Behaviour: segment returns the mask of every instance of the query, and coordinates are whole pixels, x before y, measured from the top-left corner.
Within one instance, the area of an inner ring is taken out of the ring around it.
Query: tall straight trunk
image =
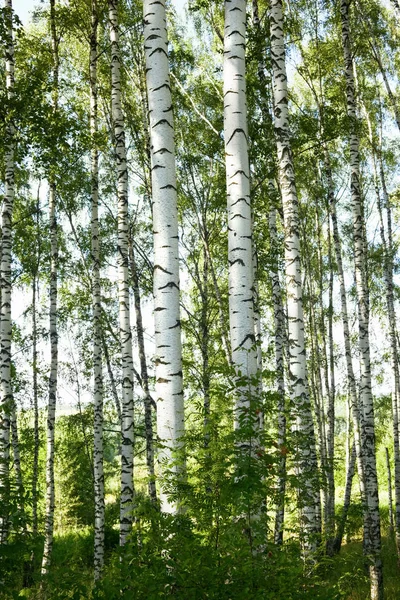
[[[38,531],[38,482],[39,460],[40,439],[39,436],[39,419],[38,396],[38,355],[37,344],[38,340],[37,325],[37,274],[35,273],[32,280],[32,366],[33,388],[34,433],[33,471],[32,478],[32,529],[34,536]]]
[[[209,339],[210,335],[209,326],[209,263],[208,256],[205,246],[203,249],[203,261],[202,286],[200,291],[202,303],[201,308],[201,318],[200,322],[201,340],[202,372],[201,372],[203,396],[204,400],[203,406],[204,412],[204,446],[208,447],[210,435],[208,428],[210,416],[210,381],[209,358]],[[204,237],[208,245],[208,231],[206,227],[204,229]]]
[[[136,321],[136,331],[138,343],[141,377],[142,387],[144,394],[145,424],[146,450],[146,459],[148,474],[148,486],[149,496],[153,504],[157,504],[157,496],[155,476],[154,451],[154,437],[152,415],[152,400],[150,392],[146,355],[145,350],[143,320],[142,315],[140,291],[136,262],[132,239],[130,236],[129,245],[130,262]]]
[[[6,47],[5,51],[6,67],[6,96],[9,107],[9,113],[7,117],[4,158],[5,164],[5,186],[1,220],[2,236],[1,271],[0,355],[0,543],[5,542],[8,536],[9,468],[10,432],[10,415],[13,408],[13,400],[11,382],[11,337],[12,333],[11,312],[11,293],[12,289],[11,280],[12,248],[12,219],[15,189],[15,168],[14,155],[15,149],[14,126],[10,116],[12,112],[11,104],[14,97],[14,50],[12,16],[13,15],[12,0],[4,0],[4,13],[6,28]]]
[[[332,252],[332,243],[331,230],[329,218],[329,206],[328,208],[328,250],[329,272],[329,295],[328,318],[328,337],[329,359],[329,366],[330,380],[328,396],[328,402],[326,414],[327,428],[326,432],[327,444],[327,463],[328,493],[327,516],[326,548],[328,556],[333,554],[335,527],[335,484],[334,469],[335,447],[335,372],[334,350],[333,323],[334,310],[333,305],[333,275]]]
[[[364,523],[367,527],[365,534],[367,543],[366,552],[368,557],[371,589],[371,600],[377,600],[383,598],[383,575],[381,555],[381,542],[378,485],[376,466],[375,446],[374,413],[371,379],[369,332],[369,308],[367,270],[365,248],[364,219],[360,187],[359,152],[359,139],[357,123],[356,96],[354,67],[351,46],[348,0],[341,0],[342,43],[343,43],[346,85],[347,113],[350,124],[350,137],[349,141],[351,173],[351,193],[353,228],[353,240],[359,334],[360,364],[361,373],[360,390],[360,395],[363,414],[363,449],[365,469],[364,473],[365,479],[366,505],[368,509],[368,520]]]
[[[392,495],[392,481],[391,472],[390,459],[389,450],[386,446],[385,450],[386,456],[387,473],[388,485],[388,496],[389,518],[389,525],[390,533],[393,534],[394,528],[393,506]]]
[[[19,439],[17,418],[17,414],[16,409],[14,404],[13,404],[10,415],[11,435],[11,440],[13,452],[14,469],[15,473],[17,488],[19,509],[23,512],[24,508],[24,501],[23,499],[24,491],[21,467],[21,462],[19,444]]]
[[[118,395],[117,386],[112,368],[111,362],[107,345],[106,341],[103,334],[102,339],[102,345],[104,356],[106,362],[108,375],[110,382],[112,396],[113,396],[117,413],[119,423],[121,424],[122,420],[122,413],[120,401]]]
[[[380,161],[380,176],[385,204],[387,213],[387,238],[380,193],[378,187],[376,158],[374,154],[374,162],[376,185],[377,202],[380,221],[380,232],[384,255],[383,267],[384,279],[386,291],[386,302],[389,330],[389,335],[391,351],[392,375],[392,405],[394,472],[395,494],[395,537],[398,557],[400,557],[400,446],[399,423],[400,383],[399,356],[399,349],[398,345],[395,307],[393,273],[393,255],[391,225],[391,210],[389,196],[387,191],[386,182],[382,159]]]
[[[346,474],[345,491],[343,503],[343,508],[338,522],[337,533],[330,547],[332,552],[338,553],[341,547],[347,518],[351,500],[351,496],[352,484],[355,472],[356,458],[356,447],[354,441],[353,443],[347,467]]]
[[[158,435],[162,446],[159,457],[164,469],[171,467],[172,454],[182,448],[181,439],[184,433],[184,405],[183,401],[179,274],[177,194],[173,115],[169,71],[165,0],[159,0],[156,4],[150,0],[144,0],[144,39],[146,63],[146,79],[149,111],[151,156],[151,171],[153,203],[154,260],[155,369]],[[170,501],[163,485],[161,485],[160,496],[161,509],[166,512],[175,513],[178,509],[177,503]],[[171,472],[180,477],[184,470],[184,460],[175,460]]]
[[[134,499],[133,466],[134,424],[133,367],[132,344],[132,337],[130,321],[129,266],[128,240],[129,236],[128,193],[128,175],[126,157],[125,133],[121,99],[120,51],[119,47],[118,0],[109,0],[109,11],[111,54],[111,97],[115,154],[115,160],[117,176],[118,212],[118,278],[119,322],[122,369],[122,380],[121,463],[120,535],[120,546],[124,545],[131,530],[133,518],[132,514]]]
[[[382,156],[381,152],[379,158],[379,176],[378,177],[378,159],[372,124],[367,109],[363,101],[361,101],[367,122],[372,155],[375,191],[380,223],[380,235],[384,254],[383,270],[391,352],[392,372],[392,405],[393,439],[395,482],[395,503],[396,507],[395,516],[395,534],[397,553],[400,558],[400,454],[399,421],[400,381],[397,332],[395,308],[394,303],[392,234],[390,201],[387,189]],[[383,212],[383,203],[387,212],[387,222],[386,227]],[[382,202],[379,184],[380,177],[384,201]],[[392,504],[388,507],[392,512]]]
[[[319,452],[322,505],[322,511],[324,518],[324,527],[326,530],[326,520],[328,499],[327,466],[327,453],[325,429],[324,401],[324,397],[321,373],[321,351],[318,339],[316,318],[314,306],[317,302],[312,280],[310,267],[308,271],[308,275],[305,279],[308,283],[308,293],[310,300],[308,304],[309,321],[308,326],[310,350],[310,365],[311,397],[314,401],[314,412],[317,429],[317,441]]]
[[[252,219],[250,199],[250,172],[249,167],[245,68],[246,20],[246,0],[225,0],[224,72],[224,128],[228,213],[228,255],[229,319],[232,350],[232,361],[238,381],[235,397],[235,407],[234,416],[235,428],[248,423],[251,416],[249,409],[252,405],[259,410],[254,404],[260,402],[260,398],[254,398],[258,389],[249,381],[257,374],[257,351],[255,342],[253,253],[252,248]]]
[[[332,356],[328,365],[327,336],[325,321],[323,293],[324,288],[323,271],[323,259],[320,215],[317,207],[316,214],[316,227],[318,234],[318,248],[317,246],[319,278],[318,287],[319,315],[319,324],[318,329],[320,333],[322,346],[319,356],[322,356],[322,368],[325,394],[321,401],[323,428],[323,432],[325,440],[325,468],[326,490],[326,500],[324,518],[324,522],[327,554],[331,556],[335,527],[335,492],[334,469],[335,400],[334,387],[334,361]],[[331,244],[329,220],[328,214],[328,257],[330,269],[329,276],[329,291],[330,303],[328,317],[328,325],[330,337],[330,347],[333,351],[332,329],[333,307],[332,295],[333,277],[331,255]]]
[[[288,113],[288,100],[282,6],[282,0],[272,0],[270,6],[270,24],[274,106],[274,128],[277,147],[280,186],[283,206],[285,237],[285,265],[287,300],[288,338],[290,385],[290,395],[294,420],[294,440],[296,444],[296,468],[299,481],[298,486],[301,491],[298,496],[298,501],[301,519],[301,537],[304,556],[308,559],[316,550],[321,529],[318,472],[315,438],[311,405],[307,386],[302,291],[302,281],[300,259],[299,225],[298,202],[290,140]]]
[[[45,523],[45,537],[41,575],[47,575],[51,564],[53,541],[55,498],[54,463],[55,418],[57,393],[58,362],[57,300],[58,292],[58,237],[56,187],[54,173],[50,171],[49,180],[49,215],[51,264],[50,265],[49,319],[50,347],[51,359],[50,364],[47,424],[47,449],[46,472],[46,500]],[[50,20],[52,44],[53,72],[53,112],[56,117],[58,107],[59,62],[58,43],[55,19],[55,0],[50,0]]]
[[[278,256],[275,256],[270,273],[272,292],[274,319],[275,366],[277,391],[277,411],[278,419],[277,442],[281,455],[279,459],[277,491],[277,496],[274,531],[274,543],[281,545],[283,542],[283,530],[285,506],[286,476],[286,426],[285,393],[284,354],[284,348],[286,340],[285,329],[285,318],[282,295],[282,291],[279,277]],[[278,239],[276,221],[276,208],[272,205],[269,211],[269,223],[270,247],[274,252],[278,247]],[[273,183],[269,188],[273,188]]]
[[[214,289],[214,293],[218,304],[218,312],[221,337],[226,359],[229,366],[232,366],[232,358],[231,345],[223,308],[223,303],[221,294],[212,258],[207,240],[203,239],[204,248],[206,253]]]
[[[368,513],[366,506],[364,464],[361,434],[361,419],[356,382],[353,366],[349,319],[347,305],[347,297],[345,285],[341,244],[336,209],[336,204],[329,153],[326,148],[325,153],[325,165],[328,188],[328,196],[332,226],[332,232],[336,258],[340,288],[341,308],[341,314],[343,330],[347,376],[354,440],[357,459],[357,466],[364,513],[364,521],[367,519]],[[340,550],[335,544],[335,550]]]
[[[102,354],[101,301],[100,266],[99,227],[99,154],[97,147],[98,121],[97,72],[98,43],[97,39],[98,21],[98,13],[97,0],[92,0],[92,4],[89,66],[90,88],[90,114],[91,152],[91,217],[92,299],[93,349],[93,393],[94,415],[94,449],[93,453],[94,471],[94,489],[95,511],[94,536],[94,577],[95,581],[100,579],[104,563],[104,538],[105,516],[103,453],[103,377]]]

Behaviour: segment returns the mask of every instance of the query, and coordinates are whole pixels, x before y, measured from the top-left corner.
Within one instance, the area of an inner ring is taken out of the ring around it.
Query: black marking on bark
[[[170,92],[170,85],[167,83],[165,83],[156,88],[153,88],[152,91],[155,92],[160,90],[164,88],[165,86]]]
[[[161,270],[163,272],[170,275],[174,275],[172,274],[174,273],[170,272],[159,265],[155,264],[153,268],[153,272],[154,271],[157,269]]]
[[[160,290],[168,288],[174,288],[174,287],[179,290],[179,286],[174,282],[168,282],[167,284],[158,288]]]
[[[158,53],[164,53],[168,60],[168,55],[164,48],[157,48],[154,50],[149,55],[149,57],[153,56],[153,54]]]
[[[227,145],[230,143],[234,136],[238,133],[242,133],[247,141],[247,136],[245,132],[242,128],[236,128],[233,132],[226,144]]]
[[[154,128],[158,126],[159,125],[165,124],[172,128],[172,126],[167,119],[162,119],[156,123],[152,126]]]
[[[172,153],[168,148],[162,147],[164,148],[161,148],[153,153],[154,154],[160,153],[162,154],[167,153],[172,154]]]

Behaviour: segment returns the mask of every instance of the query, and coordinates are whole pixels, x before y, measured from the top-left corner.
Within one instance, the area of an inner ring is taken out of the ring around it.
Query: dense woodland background
[[[36,5],[30,25],[23,26],[7,0],[1,9],[0,157],[2,194],[0,360],[0,598],[50,598],[270,600],[399,598],[400,533],[399,346],[399,132],[400,7],[397,1],[361,0],[252,0],[190,0],[185,14],[162,0],[53,0]]]

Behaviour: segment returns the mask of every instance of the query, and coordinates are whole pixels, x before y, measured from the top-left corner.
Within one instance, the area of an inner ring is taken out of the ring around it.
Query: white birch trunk
[[[283,542],[283,532],[285,501],[286,479],[286,427],[285,394],[284,357],[284,348],[286,340],[285,329],[285,318],[282,295],[282,291],[279,277],[278,260],[278,256],[276,256],[270,274],[272,289],[272,293],[274,317],[275,358],[276,380],[278,396],[277,406],[278,422],[277,442],[281,455],[279,462],[278,473],[277,505],[275,515],[274,538],[274,542],[281,545]],[[270,245],[271,250],[276,252],[278,245],[278,240],[276,222],[276,209],[272,205],[269,212],[269,223]],[[270,184],[270,190],[275,186]]]
[[[128,204],[128,175],[126,157],[125,134],[121,97],[120,53],[119,48],[118,0],[109,0],[109,23],[110,21],[112,106],[113,127],[117,176],[118,212],[118,279],[119,321],[122,367],[122,410],[121,433],[122,442],[121,447],[121,488],[120,511],[120,546],[124,545],[131,530],[133,518],[132,514],[134,499],[133,468],[134,422],[133,374],[132,337],[130,322],[129,269],[128,237],[129,233]]]
[[[371,380],[370,349],[369,340],[369,307],[364,224],[360,187],[359,156],[359,137],[357,127],[355,80],[353,57],[351,47],[348,0],[341,0],[342,39],[344,54],[344,60],[346,84],[347,112],[350,123],[350,140],[351,192],[353,227],[353,239],[359,334],[360,364],[361,374],[360,393],[363,416],[363,448],[365,471],[365,488],[369,519],[365,523],[368,527],[366,534],[372,600],[380,600],[383,596],[383,576],[381,556],[381,542],[378,485],[376,467],[375,446],[374,413]]]
[[[6,126],[6,139],[4,156],[5,164],[5,186],[1,220],[2,234],[1,279],[0,352],[0,543],[6,542],[8,534],[9,457],[10,447],[10,417],[13,401],[11,382],[11,336],[12,332],[11,311],[11,288],[12,240],[12,218],[15,189],[14,156],[15,145],[14,134],[14,126],[9,117]],[[4,6],[7,35],[5,55],[6,61],[6,91],[7,103],[11,104],[14,97],[14,50],[12,17],[13,13],[12,0],[4,0]]]
[[[38,528],[38,482],[39,460],[40,439],[39,436],[39,419],[38,396],[38,369],[37,330],[37,272],[35,272],[32,283],[32,366],[33,388],[34,431],[34,452],[33,456],[32,493],[32,528],[33,534],[37,534]],[[39,268],[39,257],[37,265]]]
[[[120,401],[118,395],[117,386],[112,368],[111,362],[107,345],[104,335],[102,335],[102,345],[104,357],[106,362],[108,375],[110,383],[111,391],[114,400],[118,418],[118,422],[121,424],[122,420],[122,413]]]
[[[165,0],[160,0],[155,3],[150,0],[144,0],[144,37],[146,64],[146,78],[149,112],[150,132],[151,170],[153,202],[154,262],[155,368],[158,436],[162,445],[159,457],[161,463],[171,463],[174,451],[181,449],[181,438],[184,432],[184,410],[182,380],[182,360],[180,310],[177,198],[174,131],[169,71]],[[161,483],[160,496],[161,510],[172,513],[178,511],[178,506],[169,499]],[[171,470],[179,476],[184,468],[180,461],[175,462]]]
[[[325,154],[325,165],[328,184],[328,195],[332,225],[333,240],[334,244],[340,289],[341,307],[341,316],[342,320],[347,376],[347,381],[349,392],[350,409],[352,419],[354,440],[357,459],[357,466],[361,493],[364,510],[364,521],[367,518],[365,492],[365,486],[364,465],[361,435],[361,419],[356,382],[353,366],[349,321],[347,305],[347,297],[345,285],[340,236],[337,219],[336,206],[329,155],[326,149]]]
[[[252,246],[252,218],[250,200],[250,174],[249,167],[245,70],[246,18],[246,0],[225,0],[224,72],[224,129],[228,212],[229,314],[232,361],[238,380],[235,398],[235,406],[234,419],[236,428],[253,418],[250,413],[251,404],[259,400],[253,397],[258,389],[249,381],[257,374],[257,353],[255,336],[253,259]]]
[[[97,0],[92,0],[91,7],[90,66],[90,112],[91,154],[91,236],[92,268],[92,312],[93,334],[93,394],[94,416],[94,450],[93,454],[94,470],[94,489],[95,511],[94,536],[94,580],[96,581],[100,579],[104,563],[104,538],[105,516],[104,487],[103,452],[103,379],[102,356],[101,303],[99,229],[99,155],[97,147],[98,119],[97,72],[98,40],[97,42],[98,15]]]
[[[18,494],[18,502],[19,508],[23,513],[24,507],[24,502],[23,498],[24,492],[22,475],[21,466],[21,462],[19,446],[19,439],[17,417],[17,413],[16,408],[14,403],[13,403],[10,415],[11,435],[11,440],[13,451],[14,468],[17,486]]]
[[[327,423],[327,432],[326,430],[327,442],[328,474],[328,537],[326,545],[328,555],[333,554],[333,537],[335,533],[335,482],[334,471],[335,449],[335,398],[336,394],[335,375],[334,347],[333,328],[334,307],[333,302],[333,286],[334,278],[333,271],[331,230],[329,220],[329,206],[328,208],[328,241],[329,273],[329,291],[328,324],[329,367],[330,379],[327,412],[326,411]]]
[[[293,415],[295,419],[295,438],[297,445],[297,470],[301,492],[298,499],[301,517],[301,536],[304,555],[307,560],[316,550],[321,529],[318,472],[314,430],[309,394],[307,388],[306,361],[300,256],[298,201],[295,183],[295,176],[291,151],[288,115],[288,99],[282,7],[282,0],[272,0],[270,6],[271,53],[273,74],[274,126],[277,148],[280,185],[283,205],[285,234],[285,263],[287,303],[290,393]]]
[[[386,456],[387,473],[388,485],[388,495],[389,517],[389,529],[391,534],[393,534],[394,528],[393,508],[392,491],[392,481],[391,472],[390,459],[389,450],[386,446],[385,450]]]
[[[55,497],[54,466],[54,449],[55,417],[57,393],[58,359],[57,303],[58,289],[58,237],[56,187],[54,176],[50,174],[49,181],[50,192],[49,197],[49,211],[50,245],[51,262],[50,266],[49,319],[50,347],[51,358],[50,363],[48,406],[47,421],[47,449],[46,472],[46,499],[45,522],[45,538],[41,572],[43,576],[48,574],[51,562],[53,543]],[[55,20],[55,0],[50,1],[50,20],[52,43],[53,73],[53,111],[55,115],[58,108],[59,59],[58,50],[58,44]]]
[[[338,524],[337,533],[331,547],[333,553],[338,553],[341,547],[349,508],[350,508],[352,484],[355,472],[356,458],[356,448],[354,443],[353,443],[348,461],[346,465],[346,475],[345,490],[343,504],[343,509]]]
[[[379,171],[383,195],[383,203],[380,192],[378,176],[377,154],[371,121],[365,105],[361,98],[362,106],[368,126],[369,137],[372,153],[374,184],[380,224],[380,234],[383,250],[383,271],[389,332],[391,351],[392,373],[392,408],[393,430],[395,477],[396,511],[396,543],[398,555],[400,556],[400,520],[399,516],[400,488],[400,455],[399,422],[400,378],[398,354],[397,333],[394,293],[393,274],[393,256],[391,222],[391,212],[389,196],[387,190],[382,155],[380,151],[380,166]],[[386,227],[383,212],[383,204],[387,211],[387,222]]]
[[[393,376],[392,383],[392,400],[393,434],[394,470],[395,504],[395,533],[397,553],[400,558],[400,446],[399,423],[400,387],[399,350],[394,304],[393,259],[392,222],[390,201],[387,189],[383,165],[382,156],[380,158],[380,174],[387,216],[387,240],[385,234],[385,228],[381,203],[378,203],[381,225],[381,234],[385,255],[385,267],[384,271],[387,290],[387,305],[390,335],[390,339]]]

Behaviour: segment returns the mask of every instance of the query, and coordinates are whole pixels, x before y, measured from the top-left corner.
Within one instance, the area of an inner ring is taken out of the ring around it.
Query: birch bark
[[[361,418],[359,408],[358,396],[355,376],[353,367],[349,320],[347,305],[347,298],[345,285],[340,236],[337,219],[336,206],[329,155],[327,149],[325,152],[325,165],[328,184],[328,196],[332,226],[332,230],[336,259],[340,289],[341,307],[341,314],[343,330],[347,377],[351,413],[352,419],[354,440],[356,452],[358,473],[361,493],[364,510],[364,520],[366,520],[367,514],[366,510],[365,487],[364,464],[361,434]]]
[[[251,381],[257,374],[257,353],[255,335],[254,302],[254,282],[252,240],[252,219],[250,199],[250,174],[249,167],[245,70],[246,18],[246,0],[225,0],[224,70],[224,127],[228,214],[228,256],[229,270],[228,275],[230,336],[232,348],[232,360],[238,381],[236,392],[234,418],[236,429],[255,417],[250,414],[251,403],[259,402],[259,398],[253,398],[257,389]]]
[[[388,495],[389,517],[389,528],[391,534],[393,534],[394,528],[393,508],[392,493],[392,481],[391,472],[390,459],[389,450],[386,446],[385,450],[386,456],[387,473],[388,485]]]
[[[364,220],[360,187],[359,158],[359,139],[357,121],[355,78],[353,59],[351,44],[348,0],[341,0],[342,41],[344,53],[344,61],[346,84],[347,112],[350,123],[350,137],[349,141],[351,173],[351,192],[353,227],[353,239],[359,334],[360,364],[361,371],[360,392],[363,422],[363,443],[366,502],[369,518],[365,523],[368,527],[366,532],[371,590],[371,600],[378,600],[383,599],[383,576],[381,556],[381,542],[378,485],[376,467],[373,399],[372,395],[369,334],[369,309],[367,271],[365,248]]]
[[[398,339],[394,306],[394,291],[393,272],[394,266],[393,261],[394,253],[392,233],[392,220],[391,205],[386,183],[382,157],[380,155],[379,165],[379,169],[384,199],[384,205],[386,209],[387,225],[387,241],[384,235],[385,228],[382,209],[379,202],[382,237],[385,240],[384,249],[386,257],[387,285],[387,302],[390,327],[390,337],[392,356],[393,379],[392,386],[393,441],[394,459],[395,512],[395,532],[397,552],[400,557],[400,443],[399,420],[400,396],[399,342]]]
[[[148,485],[149,497],[155,505],[157,502],[157,494],[155,476],[154,445],[154,439],[152,413],[152,405],[153,401],[150,394],[149,381],[145,348],[143,323],[139,282],[132,238],[130,235],[129,244],[129,248],[131,272],[134,299],[136,322],[136,329],[138,344],[142,386],[144,394],[145,424],[146,450],[146,459],[148,474]]]
[[[6,542],[8,534],[9,458],[10,446],[10,415],[12,408],[13,400],[11,384],[11,336],[12,332],[11,313],[11,274],[12,252],[12,218],[15,189],[14,156],[15,149],[14,128],[12,120],[9,116],[6,124],[5,165],[5,187],[1,221],[2,233],[1,278],[0,353],[0,543]],[[6,25],[6,48],[5,52],[6,66],[6,94],[7,102],[10,106],[14,97],[14,48],[12,18],[13,13],[12,0],[4,0],[4,13]]]
[[[380,152],[379,171],[383,195],[383,203],[381,197],[378,173],[378,160],[371,120],[363,100],[361,101],[367,123],[372,154],[374,182],[380,225],[380,234],[383,250],[383,270],[390,343],[392,368],[392,408],[393,430],[394,467],[395,475],[395,533],[397,553],[400,557],[400,454],[399,421],[400,379],[396,319],[394,299],[392,231],[391,222],[391,210],[382,157]],[[383,212],[383,204],[385,205],[387,213],[387,222],[386,227]],[[392,511],[391,503],[388,510]]]
[[[37,274],[36,271],[32,281],[32,365],[33,387],[34,430],[34,448],[33,463],[32,486],[32,525],[33,535],[37,534],[38,528],[38,482],[39,460],[40,439],[39,436],[39,419],[38,396],[38,374],[37,325]],[[40,264],[38,258],[37,266]]]
[[[184,410],[182,380],[182,362],[180,308],[177,200],[174,130],[169,71],[165,0],[156,1],[144,0],[144,37],[146,64],[146,78],[149,112],[150,132],[151,170],[153,202],[154,260],[155,368],[158,436],[162,445],[159,455],[160,463],[170,463],[174,452],[181,448],[181,439],[184,432]],[[165,489],[161,486],[160,495],[161,509],[172,514],[178,510],[178,506],[169,499]],[[185,468],[181,462],[176,460],[171,470],[179,476]]]
[[[278,426],[277,443],[281,454],[278,471],[277,502],[275,515],[274,538],[275,544],[283,544],[283,532],[285,501],[286,479],[286,427],[285,394],[284,357],[284,349],[286,338],[285,332],[286,328],[281,286],[279,277],[278,258],[276,257],[270,272],[270,276],[272,287],[272,293],[274,317],[275,357],[276,378],[278,397],[277,405],[278,419]],[[272,205],[269,212],[269,229],[271,250],[278,248],[278,241],[276,221],[276,210]]]
[[[128,200],[128,175],[126,157],[125,132],[121,100],[121,70],[119,45],[118,0],[109,0],[109,12],[111,56],[112,113],[117,177],[118,213],[118,279],[119,321],[123,385],[122,383],[121,458],[121,488],[120,511],[120,546],[124,545],[131,530],[134,495],[133,470],[134,420],[133,375],[132,336],[130,322],[129,267],[128,239],[129,235]]]
[[[302,491],[298,499],[301,518],[301,535],[304,555],[307,560],[316,550],[320,532],[320,506],[317,461],[314,428],[309,395],[307,385],[302,292],[302,282],[300,260],[299,226],[298,203],[290,141],[290,134],[288,116],[288,100],[282,6],[282,0],[271,0],[270,14],[271,55],[272,61],[274,110],[274,128],[277,147],[280,186],[283,204],[285,237],[285,263],[287,303],[290,393],[293,414],[295,419],[295,438],[297,446],[297,471],[299,479],[299,487]]]
[[[330,381],[327,387],[328,393],[328,402],[326,414],[327,426],[326,435],[327,441],[328,493],[327,516],[327,536],[326,547],[328,555],[332,555],[334,551],[335,519],[335,472],[334,468],[335,452],[335,372],[334,349],[333,326],[334,307],[333,306],[333,284],[334,280],[332,254],[332,248],[331,229],[329,221],[329,205],[328,207],[328,250],[329,272],[329,296],[328,319],[328,333],[329,365]],[[322,311],[322,280],[320,302]],[[322,274],[322,255],[320,267]],[[323,313],[321,317],[323,320]]]
[[[45,524],[45,538],[41,573],[47,575],[50,567],[52,554],[53,542],[55,498],[54,465],[54,449],[55,417],[57,393],[58,361],[57,299],[58,295],[58,236],[57,213],[56,185],[52,171],[49,177],[49,186],[50,190],[49,199],[50,252],[51,256],[50,272],[49,313],[50,351],[51,355],[49,381],[49,388],[47,422],[47,449],[46,472],[46,501]],[[59,62],[58,43],[55,18],[55,0],[50,0],[50,21],[52,45],[53,71],[53,113],[57,114],[58,106]]]
[[[97,68],[98,48],[97,32],[98,28],[98,13],[97,0],[91,0],[91,25],[89,67],[90,89],[90,116],[91,152],[91,234],[92,272],[91,277],[92,283],[93,362],[93,394],[94,416],[94,450],[93,454],[94,470],[94,489],[95,511],[94,534],[94,580],[96,581],[100,579],[104,563],[104,538],[105,516],[104,483],[103,454],[103,376],[102,353],[101,302],[99,229],[99,154],[97,146],[98,122]]]

